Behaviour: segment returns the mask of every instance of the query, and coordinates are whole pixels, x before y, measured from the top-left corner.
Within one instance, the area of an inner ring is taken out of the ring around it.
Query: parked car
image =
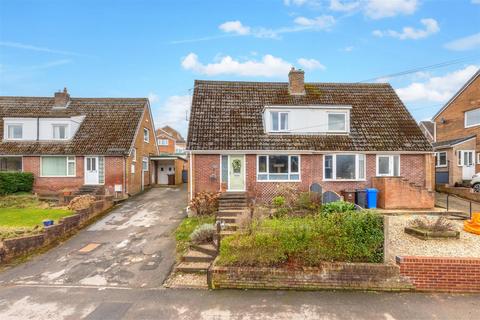
[[[475,192],[480,192],[480,173],[477,173],[472,176],[472,179],[470,183],[471,187],[473,188]]]

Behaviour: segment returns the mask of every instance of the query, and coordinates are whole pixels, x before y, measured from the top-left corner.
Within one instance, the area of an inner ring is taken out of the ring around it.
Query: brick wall
[[[124,175],[124,166],[125,162],[123,157],[105,157],[105,187],[110,194],[114,194],[114,185],[123,185],[124,183],[123,179]]]
[[[434,207],[435,200],[433,191],[429,191],[426,189],[410,184],[409,180],[404,180],[404,178],[398,177],[372,177],[372,186],[378,190],[379,190],[378,197],[378,207],[385,209],[430,209]]]
[[[410,282],[400,276],[399,269],[396,265],[365,263],[333,263],[325,262],[320,267],[314,268],[303,268],[300,270],[294,270],[278,268],[229,267],[214,266],[208,272],[209,286],[214,289],[234,288],[239,289],[286,289],[290,290],[294,289],[307,290],[330,289],[384,290],[388,291],[409,290],[413,288]]]
[[[372,186],[372,179],[376,174],[376,155],[372,154],[366,155],[366,180],[345,182],[339,181],[323,181],[323,155],[318,154],[312,155],[307,154],[301,155],[300,165],[301,169],[301,182],[284,183],[272,182],[258,182],[256,176],[257,156],[249,153],[246,157],[246,188],[250,196],[261,200],[268,201],[276,194],[278,186],[283,185],[291,185],[296,187],[301,191],[307,191],[312,183],[318,183],[323,186],[324,191],[334,191],[339,193],[343,190],[348,189],[364,188]],[[194,193],[201,191],[220,191],[220,179],[221,171],[220,158],[219,154],[209,155],[198,154],[194,156]],[[426,164],[425,155],[408,155],[401,155],[401,174],[411,182],[424,187],[426,184]]]
[[[410,279],[417,290],[426,291],[465,292],[480,292],[480,258],[453,258],[431,257],[397,257],[397,263],[400,267],[400,274]]]

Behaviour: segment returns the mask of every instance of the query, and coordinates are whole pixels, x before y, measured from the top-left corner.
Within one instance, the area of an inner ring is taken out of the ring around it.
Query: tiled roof
[[[352,84],[330,83],[305,83],[306,96],[289,95],[288,83],[196,81],[190,119],[187,148],[191,150],[304,150],[327,151],[409,151],[432,152],[432,147],[423,134],[417,124],[389,84]],[[262,116],[263,108],[268,105],[351,105],[351,131],[349,135],[267,135],[264,131]]]
[[[59,155],[63,154],[80,155],[123,155],[128,153],[135,136],[138,124],[142,117],[145,107],[148,103],[148,99],[138,98],[71,98],[67,109],[52,109],[54,102],[54,98],[42,97],[0,97],[0,118],[7,117],[67,117],[84,115],[85,118],[73,139],[65,142],[40,141],[42,142],[28,141],[23,142],[3,141],[3,121],[0,121],[0,154],[11,155],[31,155],[50,154]]]
[[[435,149],[446,148],[448,148],[460,143],[461,143],[476,137],[476,135],[468,135],[470,136],[455,139],[437,142],[436,142],[432,144]]]
[[[177,142],[182,143],[186,142],[185,141],[181,134],[176,130],[169,126],[165,126],[161,128],[162,130],[173,137],[176,141]]]

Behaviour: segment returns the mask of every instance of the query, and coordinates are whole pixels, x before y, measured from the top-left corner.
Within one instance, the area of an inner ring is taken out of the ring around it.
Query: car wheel
[[[480,183],[477,183],[473,185],[473,188],[474,192],[480,192]]]

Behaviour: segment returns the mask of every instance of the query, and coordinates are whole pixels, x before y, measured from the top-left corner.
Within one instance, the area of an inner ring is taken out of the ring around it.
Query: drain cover
[[[100,246],[102,244],[96,243],[91,243],[82,248],[77,252],[81,253],[88,253],[94,250]]]

